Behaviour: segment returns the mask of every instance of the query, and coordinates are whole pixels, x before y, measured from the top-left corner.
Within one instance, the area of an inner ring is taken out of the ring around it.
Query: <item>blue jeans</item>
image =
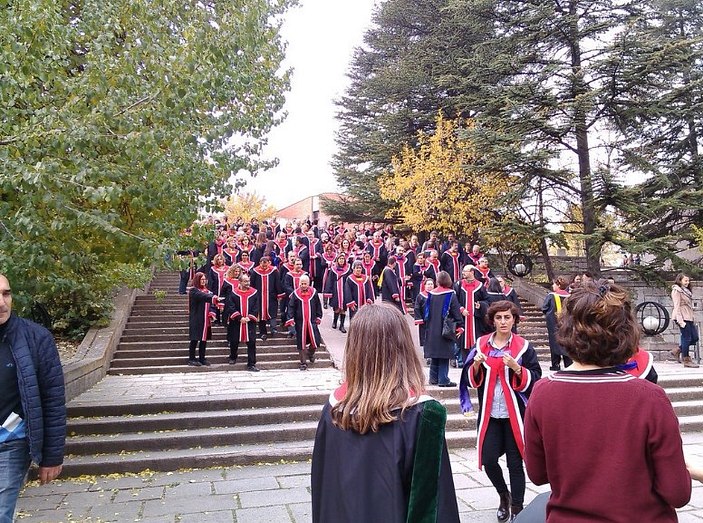
[[[683,357],[689,357],[689,347],[698,343],[699,337],[695,324],[691,321],[685,321],[685,325],[683,328],[679,327],[681,336],[680,341],[680,345],[681,353]]]
[[[12,523],[16,504],[20,489],[22,486],[30,464],[29,448],[27,439],[21,439],[0,443],[0,523]]]
[[[444,384],[449,383],[449,378],[448,374],[449,366],[449,358],[432,358],[431,361],[429,373],[429,379],[431,383]]]

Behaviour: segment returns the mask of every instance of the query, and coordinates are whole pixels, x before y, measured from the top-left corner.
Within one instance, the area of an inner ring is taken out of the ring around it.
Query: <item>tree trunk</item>
[[[596,229],[596,215],[593,194],[593,189],[588,140],[588,129],[586,124],[587,108],[583,106],[584,101],[589,89],[584,82],[581,63],[580,36],[578,25],[577,6],[578,2],[574,0],[570,4],[571,23],[570,28],[570,40],[573,78],[572,79],[572,95],[574,103],[574,125],[579,171],[580,195],[583,217],[583,230],[588,270],[595,276],[600,275],[600,262],[602,242],[595,240],[593,235]]]

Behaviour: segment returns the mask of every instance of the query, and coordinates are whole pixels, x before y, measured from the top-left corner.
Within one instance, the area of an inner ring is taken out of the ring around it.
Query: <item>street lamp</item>
[[[533,262],[529,256],[522,254],[513,254],[508,260],[507,265],[508,271],[514,275],[514,276],[522,278],[530,274],[533,267]]]

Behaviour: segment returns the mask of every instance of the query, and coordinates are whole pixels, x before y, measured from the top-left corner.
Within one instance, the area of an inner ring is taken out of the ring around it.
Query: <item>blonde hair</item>
[[[345,369],[347,388],[344,398],[332,408],[331,415],[334,425],[344,430],[351,429],[361,434],[371,431],[377,432],[382,424],[393,422],[399,417],[391,412],[401,408],[400,416],[404,410],[416,403],[420,395],[424,392],[425,380],[422,364],[416,352],[408,324],[396,307],[386,304],[369,304],[360,308],[350,325],[345,350]]]

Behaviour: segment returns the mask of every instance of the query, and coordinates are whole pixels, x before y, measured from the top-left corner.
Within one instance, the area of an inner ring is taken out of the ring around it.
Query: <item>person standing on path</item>
[[[673,305],[672,317],[680,330],[680,344],[679,349],[671,352],[676,357],[681,354],[683,361],[683,366],[689,368],[697,368],[700,366],[691,359],[689,352],[690,346],[696,345],[699,340],[699,335],[694,320],[692,289],[690,278],[683,274],[679,274],[676,278],[671,294]]]
[[[551,363],[550,370],[555,371],[560,370],[561,359],[563,358],[565,367],[571,366],[572,359],[568,356],[557,340],[558,319],[563,308],[564,300],[570,296],[568,289],[569,285],[566,278],[562,276],[558,276],[554,281],[552,287],[552,292],[548,293],[545,299],[541,309],[545,316],[548,334],[551,359]]]
[[[444,387],[456,387],[457,383],[450,381],[448,373],[449,367],[449,360],[454,357],[457,338],[463,333],[462,318],[460,306],[455,293],[452,289],[452,283],[450,275],[444,271],[440,271],[437,276],[437,287],[427,293],[427,298],[424,309],[423,321],[426,327],[425,339],[423,349],[425,358],[431,359],[429,374],[429,383]]]
[[[12,314],[12,291],[8,278],[0,273],[0,424],[0,523],[12,523],[19,493],[32,461],[39,465],[39,479],[42,484],[50,482],[60,475],[63,463],[66,431],[66,410],[63,372],[55,342],[49,331],[37,324]]]
[[[487,316],[489,324],[495,328],[494,333],[480,337],[470,355],[462,372],[460,383],[460,401],[462,410],[468,413],[472,408],[468,392],[469,387],[477,389],[479,398],[478,430],[478,446],[479,468],[484,467],[487,475],[499,495],[500,500],[496,515],[499,522],[507,521],[510,517],[515,518],[523,509],[525,486],[525,472],[523,467],[524,441],[523,421],[529,395],[535,382],[540,379],[542,373],[535,350],[528,341],[512,332],[513,325],[519,321],[519,311],[513,303],[507,300],[494,302],[488,309]],[[510,490],[505,481],[498,459],[505,453],[510,480]]]
[[[459,523],[457,502],[445,437],[446,408],[425,393],[425,380],[422,365],[415,349],[408,324],[395,306],[384,304],[370,304],[361,308],[350,325],[345,350],[345,382],[330,397],[323,410],[316,434],[311,467],[312,520],[316,523],[392,523],[425,522]]]

